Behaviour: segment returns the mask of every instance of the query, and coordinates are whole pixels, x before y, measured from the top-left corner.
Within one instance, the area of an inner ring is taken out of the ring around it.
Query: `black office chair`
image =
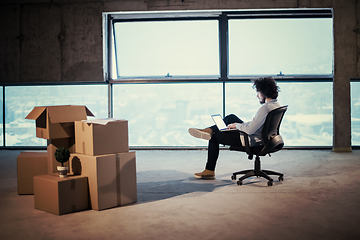
[[[239,151],[248,153],[248,159],[251,160],[253,159],[253,155],[255,155],[254,170],[245,170],[233,173],[231,179],[236,181],[236,176],[240,174],[244,174],[237,182],[238,185],[242,185],[242,181],[247,178],[254,176],[267,178],[268,182],[268,186],[273,186],[273,179],[269,175],[275,175],[279,176],[279,181],[283,181],[284,174],[268,170],[261,170],[260,161],[260,156],[264,156],[271,153],[276,152],[282,149],[284,145],[283,139],[279,134],[279,130],[280,126],[283,116],[287,109],[287,105],[273,110],[269,112],[267,116],[263,127],[262,134],[262,145],[258,146],[250,147],[248,135],[244,132],[240,131],[240,134],[244,134],[245,146],[230,146],[229,150],[235,151]]]

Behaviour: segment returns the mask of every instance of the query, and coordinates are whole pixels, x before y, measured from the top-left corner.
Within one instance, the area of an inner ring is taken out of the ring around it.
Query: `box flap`
[[[87,116],[90,116],[95,117],[95,116],[85,105],[86,111]]]
[[[110,122],[119,121],[125,121],[124,119],[108,118],[104,119],[98,119],[86,120],[82,120],[82,122],[84,122],[88,124],[95,124],[106,125]]]
[[[66,105],[63,105],[59,106],[51,106],[47,107],[49,115],[49,120],[53,123],[61,123],[78,121],[87,119],[87,116],[94,116],[87,108],[86,106]]]
[[[46,109],[46,107],[34,107],[32,111],[24,118],[27,119],[31,119],[36,120]]]

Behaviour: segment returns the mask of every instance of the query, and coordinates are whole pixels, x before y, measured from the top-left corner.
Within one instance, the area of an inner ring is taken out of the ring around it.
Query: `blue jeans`
[[[216,125],[209,127],[212,129],[213,133],[212,137],[209,141],[208,148],[208,157],[206,165],[206,169],[209,170],[214,171],[216,166],[216,164],[219,154],[219,144],[235,146],[242,146],[240,139],[240,133],[237,131],[226,131],[220,132]],[[233,123],[243,123],[243,121],[235,115],[233,114],[229,114],[231,115],[228,115],[223,119],[226,125]]]

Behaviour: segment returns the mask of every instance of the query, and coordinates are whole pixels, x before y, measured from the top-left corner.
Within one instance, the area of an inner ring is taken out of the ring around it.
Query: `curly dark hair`
[[[277,85],[275,80],[271,77],[261,77],[263,78],[258,78],[252,81],[253,83],[253,88],[256,88],[256,91],[261,92],[265,97],[275,99],[278,97],[278,93],[280,90],[280,89]]]

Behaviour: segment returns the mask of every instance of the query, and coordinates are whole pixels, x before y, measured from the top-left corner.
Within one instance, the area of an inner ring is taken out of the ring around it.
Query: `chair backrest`
[[[262,133],[262,144],[266,147],[262,150],[263,154],[280,150],[283,146],[284,144],[279,132],[280,125],[288,106],[284,106],[277,108],[269,112],[264,123]]]

